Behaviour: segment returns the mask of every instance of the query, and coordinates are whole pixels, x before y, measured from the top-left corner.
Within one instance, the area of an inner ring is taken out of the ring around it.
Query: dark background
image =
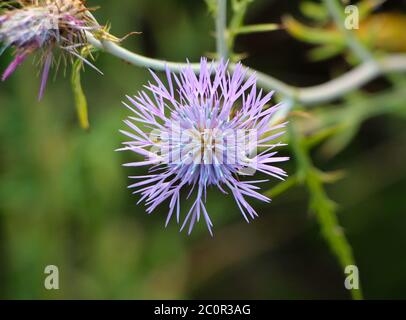
[[[253,202],[261,217],[247,226],[232,199],[211,191],[207,207],[215,223],[215,237],[211,238],[203,225],[199,225],[191,237],[179,232],[174,222],[164,230],[166,207],[161,208],[149,217],[126,188],[129,183],[127,176],[136,173],[120,165],[131,159],[132,155],[114,151],[124,139],[118,132],[127,113],[120,103],[126,94],[135,94],[150,77],[147,70],[127,65],[114,57],[101,53],[95,63],[106,75],[100,76],[88,67],[82,77],[90,108],[91,129],[88,133],[78,126],[68,77],[61,72],[49,84],[43,102],[36,102],[39,81],[35,67],[27,61],[0,89],[0,297],[9,299],[110,298],[135,299],[204,298],[277,299],[349,298],[341,269],[322,237],[314,216],[309,212],[307,192],[302,188],[296,188],[277,198],[269,205]],[[367,119],[346,149],[333,159],[314,153],[314,160],[324,170],[346,169],[346,177],[328,188],[329,195],[339,204],[339,219],[353,248],[366,299],[406,298],[406,204],[405,199],[406,181],[405,118],[393,113]],[[122,36],[131,31],[142,31],[141,35],[132,36],[122,44],[133,51],[153,57],[178,61],[198,61],[200,56],[214,52],[214,26],[204,1],[176,0],[107,0],[100,2],[93,0],[89,4],[102,6],[95,14],[100,23],[111,22],[113,34]],[[245,63],[291,84],[303,86],[318,84],[330,79],[335,69],[346,64],[342,57],[316,63],[310,62],[306,54],[311,45],[300,43],[282,30],[275,32],[242,36],[237,39],[237,51],[249,53]],[[256,0],[247,16],[247,23],[280,22],[281,16],[289,13],[300,19],[297,1]],[[44,290],[44,267],[57,264],[60,272],[60,291]],[[406,13],[406,1],[389,0],[380,11]],[[390,86],[385,79],[378,79],[364,89],[370,92],[378,92]],[[0,59],[1,71],[12,59],[7,51]],[[291,174],[295,169],[292,161],[282,166]]]

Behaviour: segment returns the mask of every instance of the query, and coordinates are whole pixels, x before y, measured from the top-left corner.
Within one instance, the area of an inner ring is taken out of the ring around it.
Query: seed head
[[[43,66],[42,71],[42,79],[39,97],[41,98],[43,95],[51,65],[56,61],[58,66],[61,59],[65,61],[71,61],[75,58],[80,59],[97,70],[92,64],[81,55],[81,50],[87,47],[88,44],[85,32],[99,32],[102,28],[91,16],[88,9],[82,0],[26,0],[24,1],[18,1],[19,7],[8,7],[4,14],[0,16],[0,41],[3,45],[0,54],[6,49],[10,47],[14,48],[15,52],[15,58],[2,75],[2,81],[6,80],[26,58],[32,54],[38,53],[40,64]],[[62,54],[59,59],[55,59],[55,50],[58,49]]]

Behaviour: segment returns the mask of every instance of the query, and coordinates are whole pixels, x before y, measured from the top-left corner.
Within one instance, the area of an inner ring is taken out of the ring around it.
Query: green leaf
[[[326,6],[309,1],[303,1],[300,5],[300,9],[303,14],[307,17],[320,22],[326,22],[329,18],[329,14],[325,7]]]
[[[326,46],[321,46],[313,49],[308,53],[310,60],[315,62],[317,61],[321,61],[329,59],[334,57],[340,54],[345,50],[345,46],[333,45],[324,45]]]
[[[276,24],[268,23],[270,24],[264,24],[248,25],[240,27],[231,31],[235,34],[246,34],[255,33],[268,32],[282,29],[280,25]]]
[[[339,31],[335,30],[325,30],[320,28],[310,27],[301,23],[295,19],[291,16],[284,16],[283,19],[283,24],[286,29],[291,35],[299,40],[312,44],[327,44],[332,45],[341,46],[345,45],[345,38],[341,35]]]
[[[255,0],[232,0],[231,5],[232,3],[232,9],[234,12],[245,11],[248,5],[254,1]]]
[[[360,19],[364,19],[374,12],[375,8],[376,9],[385,2],[387,1],[385,0],[365,0],[358,3],[358,7],[359,11]]]
[[[359,131],[360,127],[360,122],[356,121],[351,121],[351,122],[344,124],[341,129],[339,133],[335,135],[325,142],[321,149],[321,153],[327,158],[331,158],[335,156],[344,150],[353,140],[356,135]]]
[[[81,81],[81,72],[83,65],[82,60],[76,60],[72,67],[71,84],[74,96],[77,114],[79,121],[81,127],[86,130],[90,127],[89,123],[88,114],[88,106],[86,97],[82,88]]]
[[[209,13],[213,16],[216,16],[217,14],[218,7],[217,6],[217,0],[205,0],[206,3],[208,8]]]
[[[296,175],[294,175],[284,180],[286,181],[281,182],[277,185],[271,189],[265,192],[264,195],[270,198],[274,198],[282,194],[298,184],[298,179]]]

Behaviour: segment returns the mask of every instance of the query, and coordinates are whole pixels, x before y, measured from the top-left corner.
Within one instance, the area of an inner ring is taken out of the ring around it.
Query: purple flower
[[[50,69],[54,59],[54,49],[58,48],[61,52],[66,54],[71,57],[61,59],[65,61],[73,58],[77,58],[90,65],[97,70],[91,63],[82,56],[81,50],[87,46],[86,31],[95,32],[101,31],[101,27],[90,16],[87,9],[82,0],[37,0],[35,1],[17,1],[21,5],[17,8],[12,8],[0,16],[0,41],[3,45],[0,49],[0,55],[9,47],[15,48],[15,58],[2,75],[1,80],[5,81],[28,56],[35,53],[39,53],[41,62],[43,66],[42,71],[42,77],[39,98],[43,96]]]
[[[188,226],[189,235],[195,224],[204,218],[211,235],[213,224],[205,206],[209,187],[214,187],[224,194],[232,195],[240,211],[247,222],[258,215],[246,198],[254,198],[261,201],[270,202],[268,198],[260,193],[257,184],[269,180],[251,180],[246,178],[258,172],[263,175],[283,179],[287,173],[273,164],[289,160],[285,157],[279,157],[274,149],[282,143],[272,143],[284,133],[280,131],[286,124],[270,125],[276,112],[280,106],[268,106],[273,93],[265,94],[257,90],[255,74],[246,80],[246,72],[240,63],[236,66],[233,73],[229,73],[227,64],[222,62],[209,64],[206,59],[201,59],[200,74],[196,75],[190,66],[182,70],[179,76],[166,71],[166,85],[151,71],[154,82],[145,86],[146,90],[133,97],[127,96],[129,103],[123,103],[133,113],[124,122],[130,129],[121,132],[131,139],[119,150],[131,150],[143,158],[139,161],[125,164],[129,167],[150,166],[148,175],[129,177],[137,181],[128,188],[135,188],[134,194],[141,194],[140,202],[145,202],[148,214],[153,212],[158,206],[166,201],[170,204],[166,222],[167,226],[175,213],[177,222],[181,224],[181,192],[187,190],[186,198],[193,197],[192,203],[182,223],[181,230]]]

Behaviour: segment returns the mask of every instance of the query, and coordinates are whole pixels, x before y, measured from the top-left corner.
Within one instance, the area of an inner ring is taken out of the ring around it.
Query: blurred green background
[[[308,209],[308,196],[303,188],[295,188],[277,198],[269,205],[253,202],[261,217],[247,226],[232,199],[211,191],[207,209],[213,216],[215,237],[211,238],[203,225],[199,225],[191,236],[179,232],[175,223],[164,229],[167,207],[163,206],[150,217],[126,187],[129,183],[127,176],[136,174],[135,170],[121,167],[134,155],[114,152],[124,139],[118,131],[127,112],[120,102],[126,94],[135,94],[150,77],[147,70],[130,66],[110,55],[99,53],[96,64],[106,75],[100,76],[89,67],[81,77],[89,101],[91,129],[87,132],[79,128],[68,76],[60,72],[49,84],[43,102],[36,101],[39,83],[35,67],[27,62],[0,88],[0,299],[118,299],[239,298],[244,299],[349,298],[341,268],[321,237],[318,224]],[[366,299],[406,298],[406,148],[405,116],[406,112],[406,84],[404,76],[394,80],[398,89],[393,94],[389,80],[379,79],[366,87],[367,97],[356,96],[343,104],[361,100],[367,106],[377,102],[397,106],[396,112],[379,113],[366,119],[344,150],[333,158],[322,152],[314,152],[315,163],[323,170],[345,169],[345,177],[328,188],[329,195],[339,204],[339,219],[353,247]],[[215,51],[212,20],[204,1],[176,0],[91,0],[89,6],[102,5],[95,15],[101,23],[111,22],[113,35],[122,36],[131,31],[142,31],[141,35],[131,36],[123,45],[132,50],[153,57],[178,61],[197,61],[201,55]],[[283,29],[276,32],[242,36],[237,39],[237,51],[247,53],[246,64],[295,85],[314,85],[330,79],[345,63],[341,56],[321,62],[310,62],[307,53],[312,46],[296,40]],[[255,0],[247,16],[247,23],[280,22],[283,15],[289,14],[300,18],[299,1]],[[60,270],[60,291],[47,291],[44,287],[44,267],[55,264]],[[379,10],[406,14],[406,1],[390,0]],[[0,66],[3,71],[12,58],[7,52],[0,59]],[[283,166],[290,173],[294,171],[294,161]],[[276,182],[272,181],[265,189],[273,187]],[[281,154],[289,154],[287,147]]]

